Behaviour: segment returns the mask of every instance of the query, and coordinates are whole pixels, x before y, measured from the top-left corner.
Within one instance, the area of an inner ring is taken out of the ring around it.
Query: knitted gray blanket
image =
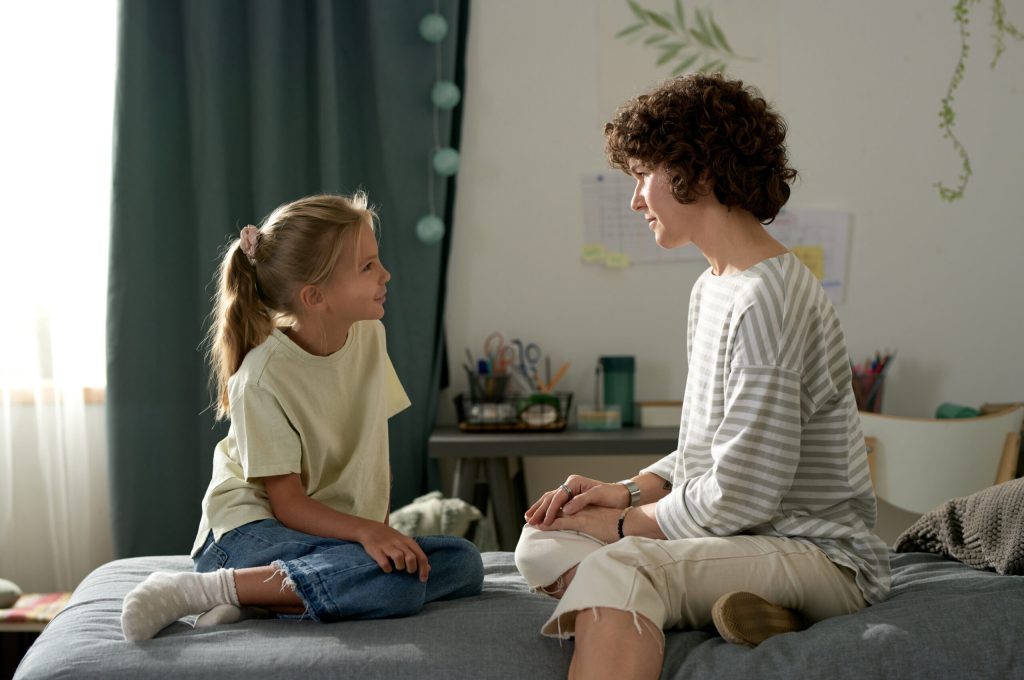
[[[986,488],[972,495],[950,500],[928,512],[897,538],[894,548],[896,552],[930,552],[954,559],[974,568],[992,570],[1000,574],[1024,575],[1024,477]]]

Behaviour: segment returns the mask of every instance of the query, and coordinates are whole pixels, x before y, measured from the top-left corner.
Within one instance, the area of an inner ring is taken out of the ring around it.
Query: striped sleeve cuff
[[[686,498],[686,489],[694,480],[688,479],[666,496],[657,502],[655,510],[655,517],[660,528],[668,539],[676,539],[715,536],[697,522],[691,513]]]
[[[650,473],[669,481],[673,480],[676,464],[676,460],[678,456],[678,451],[674,451],[655,463],[640,470],[639,474]]]

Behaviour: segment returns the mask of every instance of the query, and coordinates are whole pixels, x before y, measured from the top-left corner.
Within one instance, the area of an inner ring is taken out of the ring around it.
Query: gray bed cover
[[[33,644],[15,674],[15,680],[150,678],[208,678],[215,680],[262,678],[313,680],[319,678],[525,678],[531,680],[566,677],[573,644],[541,637],[538,630],[554,606],[547,598],[529,593],[509,553],[484,553],[486,583],[481,597],[428,605],[419,615],[405,619],[322,624],[268,619],[197,630],[180,620],[149,642],[125,643],[118,622],[123,595],[153,570],[190,570],[192,562],[185,556],[140,557],[114,561],[99,568],[83,581],[68,604]],[[1024,678],[1024,577],[998,575],[925,553],[892,553],[893,587],[890,600],[854,614],[820,622],[804,632],[777,636],[753,650],[728,644],[709,631],[675,631],[668,633],[664,678],[736,680],[811,678],[864,680],[868,678]]]

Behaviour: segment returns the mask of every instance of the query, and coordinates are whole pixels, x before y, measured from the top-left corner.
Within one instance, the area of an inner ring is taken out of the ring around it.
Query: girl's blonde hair
[[[306,285],[321,283],[330,277],[343,250],[345,234],[366,224],[376,231],[376,214],[368,204],[366,193],[360,191],[349,197],[330,195],[315,195],[281,205],[262,222],[248,256],[242,246],[242,239],[236,238],[227,245],[217,276],[218,282],[207,340],[212,385],[216,387],[216,420],[229,416],[228,380],[239,368],[247,353],[266,339],[280,320],[298,315],[298,293]]]

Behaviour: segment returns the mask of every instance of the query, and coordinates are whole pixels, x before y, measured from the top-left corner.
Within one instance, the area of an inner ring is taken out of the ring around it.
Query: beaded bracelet
[[[620,515],[618,520],[617,529],[618,535],[620,539],[625,538],[623,529],[626,516],[633,508],[633,506],[629,506],[624,509]]]

